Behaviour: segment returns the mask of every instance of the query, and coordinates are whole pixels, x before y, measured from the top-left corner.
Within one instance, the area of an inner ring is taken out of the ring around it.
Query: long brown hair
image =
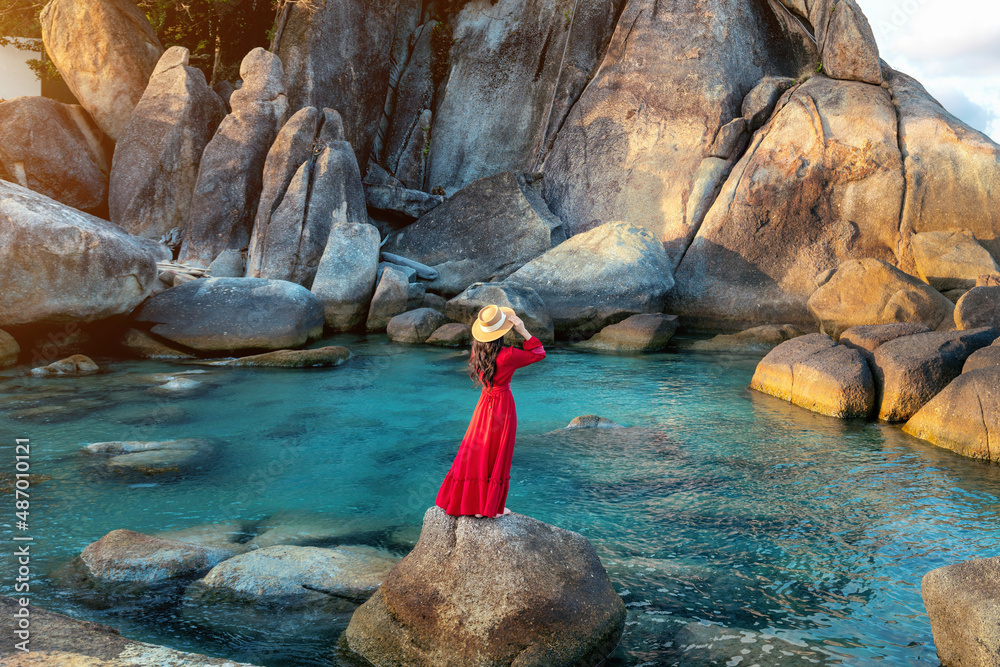
[[[503,346],[503,337],[491,341],[485,342],[473,339],[469,362],[469,375],[476,385],[491,386],[496,369],[496,359]],[[482,371],[482,378],[479,377]]]

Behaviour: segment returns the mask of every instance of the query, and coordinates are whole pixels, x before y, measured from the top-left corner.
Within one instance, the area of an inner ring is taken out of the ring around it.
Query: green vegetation
[[[161,43],[165,48],[176,45],[189,48],[191,65],[201,68],[210,84],[224,79],[234,81],[238,76],[240,63],[247,52],[258,46],[268,48],[277,12],[290,0],[137,0],[136,4],[147,16]],[[9,0],[0,4],[0,46],[14,45],[23,50],[39,53],[39,57],[27,61],[41,81],[57,79],[58,74],[39,43],[29,40],[42,38],[39,16],[46,0]],[[306,4],[313,5],[326,0],[309,0]]]
[[[821,73],[823,70],[823,66],[822,61],[818,62],[816,67],[815,69],[815,73]]]

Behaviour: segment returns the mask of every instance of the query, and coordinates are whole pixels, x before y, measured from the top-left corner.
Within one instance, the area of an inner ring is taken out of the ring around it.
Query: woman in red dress
[[[494,517],[511,512],[504,505],[508,491],[511,464],[516,432],[516,411],[509,383],[515,370],[546,358],[542,343],[527,331],[521,319],[510,308],[491,305],[482,309],[472,327],[473,341],[469,364],[471,378],[483,387],[478,403],[454,461],[441,486],[435,504],[451,515],[474,515],[478,517]],[[502,338],[512,328],[524,338],[523,349],[502,346]]]

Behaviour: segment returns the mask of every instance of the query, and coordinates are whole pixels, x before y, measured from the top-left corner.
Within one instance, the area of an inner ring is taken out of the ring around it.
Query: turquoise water
[[[507,507],[587,536],[629,608],[625,635],[607,665],[740,664],[938,664],[918,585],[924,572],[952,562],[997,554],[1000,468],[959,457],[902,434],[897,428],[821,417],[746,389],[757,359],[716,357],[679,352],[630,357],[550,349],[547,360],[517,372],[512,385],[520,422]],[[151,532],[297,512],[350,521],[355,528],[351,542],[372,544],[405,553],[454,455],[478,396],[464,372],[463,353],[347,336],[323,341],[348,345],[357,355],[340,368],[308,370],[210,369],[199,391],[164,398],[151,392],[153,373],[197,368],[191,365],[98,359],[107,373],[85,378],[36,379],[0,372],[0,428],[11,453],[14,436],[32,439],[31,470],[45,477],[33,484],[30,529],[34,542],[32,601],[44,608],[116,626],[126,637],[268,666],[353,664],[334,644],[348,617],[296,631],[294,618],[284,617],[280,633],[270,623],[204,622],[209,610],[185,610],[179,605],[95,610],[45,575],[114,528]],[[206,437],[220,446],[208,469],[179,479],[133,483],[97,473],[78,448],[95,441],[172,439]],[[623,424],[629,429],[552,433],[576,416],[593,412]],[[11,543],[13,506],[5,489],[1,520],[3,543]],[[0,592],[13,595],[14,564],[4,548]],[[719,639],[709,648],[689,640],[705,635]],[[762,659],[739,650],[766,645]],[[10,454],[0,476],[14,472]]]

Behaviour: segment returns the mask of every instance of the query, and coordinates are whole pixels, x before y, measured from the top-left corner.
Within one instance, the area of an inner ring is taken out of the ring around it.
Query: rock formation
[[[990,366],[963,372],[918,410],[904,425],[903,430],[909,434],[968,457],[995,462],[1000,461],[1000,395],[1000,366]]]
[[[624,628],[625,608],[589,542],[582,536],[515,513],[492,519],[449,516],[434,506],[425,513],[420,539],[412,551],[390,571],[379,590],[353,614],[345,634],[347,645],[373,664],[435,665],[480,662],[496,665],[563,667],[598,664],[615,647]]]
[[[64,104],[48,98],[23,96],[0,103],[0,164],[13,181],[24,187],[49,197],[70,207],[83,210],[97,210],[107,202],[108,191],[109,155],[102,143],[107,138],[81,106]]]
[[[0,326],[47,322],[51,323],[96,320],[131,311],[150,294],[157,276],[158,245],[130,235],[110,223],[59,203],[45,196],[5,181],[0,181],[0,285]]]
[[[115,148],[111,171],[109,204],[111,221],[133,234],[158,239],[174,228],[184,229],[187,224],[203,151],[227,113],[224,103],[208,86],[200,69],[188,65],[189,53],[185,47],[175,46],[166,50],[157,64],[142,95],[122,131]]]
[[[447,296],[454,296],[474,282],[488,282],[502,280],[531,260],[564,241],[567,236],[560,220],[551,213],[533,184],[522,177],[507,171],[475,181],[410,225],[389,237],[384,247],[385,251],[410,258],[432,267],[439,273],[438,278],[427,282],[427,287]]]
[[[289,3],[278,20],[278,33],[272,48],[284,65],[289,95],[289,108],[293,112],[307,106],[336,109],[343,116],[346,140],[354,147],[357,163],[364,174],[379,125],[388,87],[391,63],[391,50],[400,0],[375,0],[363,4],[350,0],[329,0],[322,3]]]
[[[284,120],[287,108],[284,77],[281,60],[258,46],[242,60],[240,71],[243,84],[231,97],[232,112],[225,117],[203,152],[183,243],[180,249],[179,260],[206,268],[221,251],[232,248],[241,249],[248,244],[262,186],[262,172],[267,154]]]
[[[321,335],[323,327],[323,306],[315,296],[304,288],[294,283],[253,278],[209,278],[191,281],[151,297],[133,315],[133,320],[153,334],[176,344],[203,352],[216,352],[238,350],[274,350],[299,346]]]
[[[335,331],[341,331],[353,328],[364,322],[375,290],[379,255],[379,233],[375,227],[367,223],[338,222],[332,226],[311,289],[323,305],[326,326]]]
[[[574,236],[526,264],[508,277],[503,283],[532,288],[540,297],[551,314],[556,331],[570,337],[586,336],[633,314],[663,312],[667,295],[673,286],[668,256],[654,236],[644,229],[621,222],[611,222]]]
[[[1000,635],[996,622],[996,610],[1000,600],[1000,556],[972,560],[942,567],[926,572],[921,581],[921,593],[930,621],[935,646],[942,665],[949,667],[961,665],[990,665],[1000,663]]]
[[[152,27],[143,12],[131,0],[50,0],[41,11],[40,20],[44,45],[47,53],[73,93],[103,131],[115,142],[121,136],[134,108],[139,101],[163,49]]]

